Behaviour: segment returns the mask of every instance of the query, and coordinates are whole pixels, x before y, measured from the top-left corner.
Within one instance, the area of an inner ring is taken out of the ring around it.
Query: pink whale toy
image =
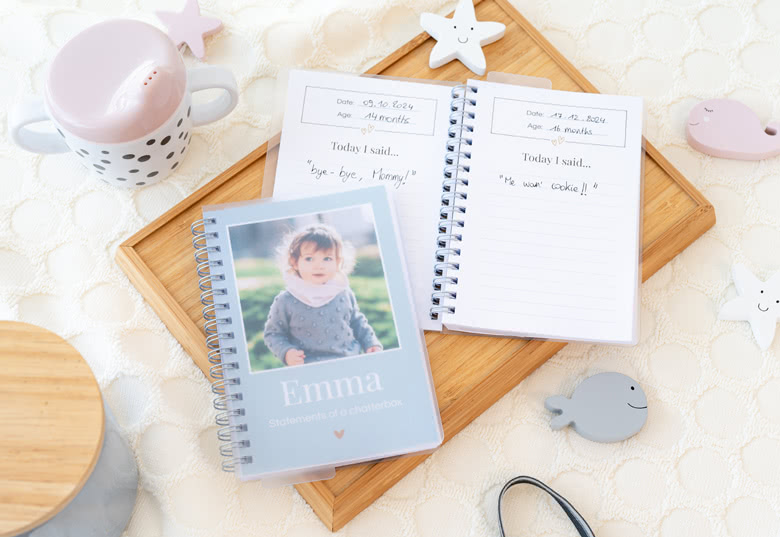
[[[739,101],[727,99],[710,99],[697,104],[690,112],[686,129],[688,142],[695,149],[711,156],[743,160],[759,160],[769,158],[780,154],[780,123],[770,122],[764,129],[757,114],[747,106]]]

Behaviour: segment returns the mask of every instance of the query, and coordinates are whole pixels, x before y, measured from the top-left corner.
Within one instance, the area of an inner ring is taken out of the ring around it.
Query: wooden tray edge
[[[130,246],[123,244],[118,249],[115,256],[116,262],[125,273],[130,281],[142,295],[184,349],[208,379],[209,377],[209,365],[206,359],[208,349],[205,343],[205,336],[198,325],[191,321],[188,315],[144,262],[138,253]]]
[[[177,215],[198,202],[204,197],[217,189],[235,175],[266,154],[269,141],[267,141],[249,153],[240,160],[221,173],[148,224],[120,244],[120,249],[126,247],[133,248],[144,239],[166,224]]]

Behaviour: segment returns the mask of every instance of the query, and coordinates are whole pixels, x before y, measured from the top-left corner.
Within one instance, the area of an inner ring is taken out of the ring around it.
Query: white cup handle
[[[235,78],[229,70],[218,66],[205,66],[188,70],[188,88],[191,93],[203,90],[218,88],[225,90],[220,96],[206,103],[192,105],[192,122],[195,127],[207,124],[218,120],[229,114],[236,107],[238,100],[238,90]]]
[[[68,152],[70,149],[59,134],[51,132],[38,132],[26,128],[31,124],[51,120],[46,111],[41,97],[28,98],[12,110],[9,117],[9,131],[11,139],[18,145],[28,151],[47,154]]]

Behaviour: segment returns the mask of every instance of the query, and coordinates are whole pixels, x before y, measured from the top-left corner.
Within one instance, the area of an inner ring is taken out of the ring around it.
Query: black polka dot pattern
[[[192,125],[184,121],[191,117],[192,109],[190,105],[185,114],[176,119],[175,131],[168,134],[163,132],[153,138],[141,139],[139,146],[149,146],[148,153],[137,147],[130,148],[133,152],[124,153],[115,149],[106,149],[96,146],[90,150],[73,148],[76,154],[85,159],[84,165],[100,176],[103,181],[116,186],[133,187],[141,187],[153,184],[179,168],[187,148],[192,141],[188,128]],[[55,124],[56,131],[68,142],[68,136]],[[171,160],[168,170],[160,163],[165,160]],[[131,167],[134,163],[137,167],[129,169],[122,162],[127,162]],[[166,147],[167,151],[157,150],[157,145]]]

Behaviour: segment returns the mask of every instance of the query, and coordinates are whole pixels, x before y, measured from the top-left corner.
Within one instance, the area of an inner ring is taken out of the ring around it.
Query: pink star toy
[[[222,24],[219,19],[201,16],[197,0],[187,0],[183,10],[179,13],[162,11],[157,11],[156,15],[168,29],[168,35],[177,47],[185,43],[196,57],[203,61],[205,54],[204,37],[216,33],[222,29]]]

